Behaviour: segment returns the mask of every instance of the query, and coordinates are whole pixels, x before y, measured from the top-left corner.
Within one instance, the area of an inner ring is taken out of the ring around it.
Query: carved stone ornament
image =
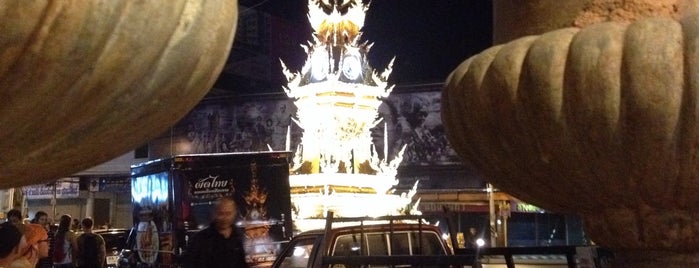
[[[699,16],[695,13],[678,16],[650,16],[627,21],[608,21],[551,30],[541,34],[524,36],[490,48],[466,60],[454,70],[447,80],[442,99],[442,118],[451,144],[464,159],[482,173],[483,178],[506,192],[533,204],[553,211],[577,213],[583,217],[585,230],[593,241],[615,252],[615,267],[699,267],[699,159]]]
[[[238,16],[238,1],[222,0],[192,1],[183,0],[123,1],[72,0],[50,1],[0,0],[0,107],[0,189],[16,186],[42,183],[86,169],[114,158],[131,150],[162,133],[194,107],[210,89],[222,69],[232,44]]]

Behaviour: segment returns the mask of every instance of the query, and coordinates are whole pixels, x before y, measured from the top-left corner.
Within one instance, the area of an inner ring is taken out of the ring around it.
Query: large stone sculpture
[[[208,92],[223,67],[232,43],[237,21],[237,1],[222,0],[190,1],[185,0],[131,1],[66,0],[50,1],[3,0],[0,4],[0,105],[0,188],[44,182],[88,168],[118,156],[160,134],[182,117]]]
[[[463,62],[449,77],[443,95],[443,119],[450,142],[463,158],[482,172],[484,178],[505,191],[547,209],[577,213],[583,217],[586,231],[594,241],[613,250],[615,254],[615,267],[699,267],[699,211],[694,206],[699,203],[699,153],[699,14],[695,13],[696,1],[544,1],[495,1],[495,40],[509,42],[494,46]],[[528,10],[531,17],[521,15]],[[508,20],[518,20],[515,25]]]

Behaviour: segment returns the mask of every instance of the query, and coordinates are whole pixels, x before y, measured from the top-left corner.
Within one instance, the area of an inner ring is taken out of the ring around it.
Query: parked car
[[[105,241],[106,255],[106,267],[118,267],[118,261],[119,255],[121,251],[126,245],[126,241],[128,237],[130,229],[118,228],[114,228],[112,229],[102,229],[94,230],[93,232],[102,236]]]

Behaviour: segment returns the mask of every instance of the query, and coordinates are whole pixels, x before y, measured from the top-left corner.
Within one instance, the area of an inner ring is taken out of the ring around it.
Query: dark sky
[[[491,42],[492,22],[491,1],[487,0],[373,0],[366,18],[363,38],[375,44],[369,54],[370,61],[375,68],[382,68],[395,55],[394,71],[391,78],[396,84],[418,82],[444,81],[449,73],[462,61],[490,46]]]
[[[375,69],[382,70],[392,58],[396,57],[389,81],[397,85],[443,82],[451,71],[465,59],[491,46],[492,18],[492,4],[490,0],[372,0],[364,23],[362,39],[374,44],[369,53],[369,62]],[[249,7],[281,18],[299,31],[289,37],[294,48],[279,52],[270,52],[272,58],[282,58],[292,69],[296,67],[300,68],[306,56],[299,45],[305,43],[309,38],[312,31],[306,17],[308,8],[306,0],[238,0],[241,7],[240,12],[246,12],[243,7]],[[270,82],[272,91],[276,90],[283,79],[280,70],[272,70],[278,78]],[[239,86],[241,81],[230,80],[228,84]]]

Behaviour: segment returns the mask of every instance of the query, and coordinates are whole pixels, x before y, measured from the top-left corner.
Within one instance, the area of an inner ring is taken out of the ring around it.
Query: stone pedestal
[[[494,44],[500,44],[527,35],[536,35],[557,29],[568,27],[584,27],[595,23],[607,21],[634,21],[644,17],[660,16],[678,19],[684,14],[691,13],[697,5],[698,0],[562,0],[558,1],[542,0],[530,0],[526,1],[510,0],[494,0],[493,5],[494,13],[493,32]]]
[[[523,200],[550,210],[578,213],[584,219],[586,231],[592,240],[615,252],[614,267],[699,267],[699,213],[695,207],[699,202],[699,161],[696,156],[699,149],[699,67],[699,18],[696,0],[653,1],[569,0],[496,1],[494,5],[494,46],[465,61],[449,76],[442,98],[442,117],[450,143],[463,158],[481,172],[485,180]]]
[[[0,10],[0,142],[0,189],[18,186],[45,183],[98,165],[125,153],[160,135],[190,111],[209,91],[222,70],[233,42],[238,15],[237,1],[196,1],[176,0],[164,2],[148,1],[86,1],[1,1]]]

